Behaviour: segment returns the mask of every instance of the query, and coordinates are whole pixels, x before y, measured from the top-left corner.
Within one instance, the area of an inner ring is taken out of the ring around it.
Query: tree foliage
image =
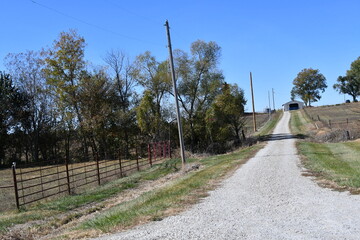
[[[243,90],[239,88],[236,84],[233,85],[225,83],[223,85],[221,94],[217,95],[214,101],[211,106],[208,110],[206,116],[206,124],[208,129],[208,133],[212,142],[216,142],[225,145],[226,141],[235,140],[235,145],[239,145],[241,141],[241,131],[245,123],[244,112],[244,107],[246,103]],[[224,152],[227,149],[223,149]]]
[[[206,42],[199,40],[191,44],[191,53],[190,57],[185,51],[177,50],[175,54],[179,99],[183,110],[185,121],[185,129],[187,132],[185,136],[190,140],[190,150],[194,152],[196,146],[200,147],[199,144],[206,130],[205,126],[206,126],[204,117],[213,100],[220,91],[224,78],[221,71],[218,68],[218,64],[221,53],[221,48],[214,42]]]
[[[337,80],[337,83],[333,85],[333,88],[340,92],[340,93],[347,94],[351,95],[355,103],[357,101],[357,97],[360,96],[360,56],[357,60],[353,61],[351,65],[350,70],[348,70],[345,76],[339,76]]]
[[[152,141],[162,141],[170,139],[175,144],[178,140],[173,108],[172,84],[168,61],[159,61],[148,50],[132,60],[120,50],[111,50],[104,57],[104,66],[93,67],[85,59],[85,39],[74,30],[61,33],[50,48],[42,51],[28,51],[8,54],[4,61],[10,75],[0,72],[0,165],[7,164],[13,161],[37,162],[49,160],[55,162],[60,160],[87,161],[97,158],[104,159],[115,159],[121,154],[129,158],[136,153],[130,149]],[[243,124],[243,116],[245,100],[243,90],[236,85],[224,84],[224,77],[219,67],[221,48],[215,42],[197,41],[193,42],[189,52],[175,50],[175,66],[186,148],[194,152],[199,151],[222,152],[240,143]],[[209,150],[208,145],[218,144],[218,151]]]
[[[0,71],[0,137],[0,165],[8,163],[6,157],[6,148],[14,148],[16,149],[12,156],[8,160],[13,161],[17,158],[18,148],[21,145],[14,145],[13,139],[11,139],[11,135],[14,135],[20,131],[22,126],[23,119],[26,119],[28,116],[28,98],[26,94],[14,85],[13,81],[10,75]],[[18,134],[21,140],[22,134]]]
[[[299,72],[297,76],[293,81],[294,86],[291,91],[291,98],[293,99],[297,96],[301,98],[304,102],[306,106],[311,106],[311,103],[316,102],[321,99],[321,93],[323,93],[327,87],[326,78],[320,73],[318,69],[307,68]]]

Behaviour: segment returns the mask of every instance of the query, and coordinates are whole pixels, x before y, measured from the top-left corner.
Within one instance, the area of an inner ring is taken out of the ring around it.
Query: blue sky
[[[292,81],[303,68],[317,68],[327,79],[328,87],[319,102],[313,105],[337,104],[344,101],[344,96],[331,89],[339,75],[344,75],[352,62],[360,56],[360,23],[359,18],[360,0],[311,0],[296,1],[276,0],[268,1],[254,0],[250,1],[202,0],[169,1],[155,0],[150,1],[90,0],[0,0],[0,18],[1,26],[0,49],[0,70],[4,70],[3,59],[9,53],[17,53],[29,50],[37,50],[51,46],[54,40],[58,38],[60,32],[75,29],[86,39],[85,59],[96,65],[104,65],[103,58],[107,51],[114,49],[123,50],[132,58],[148,50],[160,60],[165,60],[168,54],[164,22],[168,18],[171,30],[173,48],[188,51],[191,43],[199,39],[206,41],[215,41],[222,47],[222,54],[220,66],[228,83],[236,83],[244,90],[248,102],[246,109],[251,111],[251,99],[249,83],[249,71],[253,73],[256,109],[261,112],[268,104],[268,91],[275,90],[275,108],[280,108],[282,104],[290,100]],[[352,99],[348,95],[345,99]]]

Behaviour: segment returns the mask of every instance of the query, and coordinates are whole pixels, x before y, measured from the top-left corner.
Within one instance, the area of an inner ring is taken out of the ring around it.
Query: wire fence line
[[[345,129],[351,127],[355,125],[360,125],[360,118],[348,118],[345,116],[343,116],[343,118],[341,120],[337,119],[326,118],[318,114],[312,115],[314,114],[310,114],[304,107],[304,112],[307,116],[310,119],[315,122],[317,121],[321,122],[324,126],[331,128],[329,129],[338,128]]]
[[[0,200],[8,200],[12,198],[9,195],[11,191],[15,200],[15,204],[18,209],[25,205],[56,196],[69,195],[82,192],[90,186],[100,185],[115,179],[125,177],[135,172],[148,168],[157,163],[167,158],[171,158],[171,152],[170,141],[156,142],[148,144],[146,153],[141,156],[138,148],[131,149],[131,157],[124,159],[120,153],[118,159],[106,160],[102,160],[96,159],[90,162],[76,163],[64,161],[47,161],[25,164],[19,164],[13,163],[11,170],[12,170],[13,185],[0,186],[0,190],[6,190]]]

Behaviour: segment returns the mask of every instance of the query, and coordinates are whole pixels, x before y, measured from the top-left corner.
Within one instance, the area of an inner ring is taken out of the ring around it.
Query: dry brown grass
[[[352,140],[360,138],[360,102],[355,103],[350,103],[327,106],[315,107],[309,107],[304,109],[304,111],[313,122],[317,129],[314,132],[314,137],[317,141],[328,142],[337,142],[341,141]]]
[[[245,115],[245,124],[244,129],[246,136],[250,136],[250,135],[254,134],[253,117],[253,115],[249,113]],[[263,126],[268,121],[269,117],[270,116],[266,113],[256,113],[256,121],[257,127],[258,129]]]

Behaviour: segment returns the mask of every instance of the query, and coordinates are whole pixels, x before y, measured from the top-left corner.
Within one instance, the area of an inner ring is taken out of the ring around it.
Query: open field
[[[253,117],[252,113],[247,113],[245,116],[245,124],[244,129],[246,136],[250,136],[250,135],[254,134]],[[258,129],[265,125],[265,124],[269,119],[269,117],[268,113],[256,113],[256,119],[257,129]]]
[[[341,190],[348,190],[353,193],[360,193],[360,141],[356,140],[350,141],[333,143],[325,142],[313,142],[314,138],[306,138],[305,140],[297,142],[298,151],[302,155],[303,165],[309,171],[304,175],[309,175],[317,177],[318,183],[323,186]],[[297,134],[302,133],[306,135],[310,132],[318,131],[323,133],[323,129],[314,130],[311,120],[303,111],[292,111],[290,126],[293,134]],[[335,110],[330,107],[317,108],[322,117],[327,116],[335,118],[339,120],[343,119],[347,116],[341,115],[337,117],[335,113],[339,110],[338,106],[334,106]],[[351,106],[350,110],[345,108],[344,111],[353,111],[355,106],[360,106],[355,104]],[[353,119],[360,115],[352,114]],[[316,109],[314,108],[306,108],[309,109]]]
[[[304,110],[313,121],[320,121],[324,124],[329,127],[336,128],[344,128],[356,126],[360,126],[360,102],[356,102],[354,103],[347,103],[335,105],[328,106],[314,107],[308,107],[304,109]]]

